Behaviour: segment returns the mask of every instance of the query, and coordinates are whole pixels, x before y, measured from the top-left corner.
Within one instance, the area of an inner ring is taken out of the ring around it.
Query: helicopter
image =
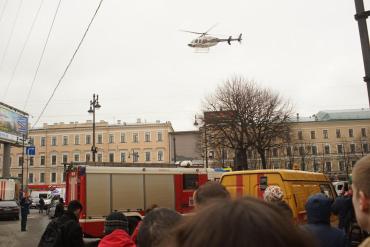
[[[208,48],[216,45],[221,42],[227,42],[230,46],[232,41],[238,41],[240,44],[242,40],[242,33],[239,34],[238,38],[232,38],[232,36],[229,36],[229,37],[225,39],[214,37],[210,35],[208,35],[208,32],[216,26],[214,25],[205,32],[196,32],[192,31],[182,30],[181,31],[200,35],[199,37],[191,41],[188,45],[189,47],[196,48]]]

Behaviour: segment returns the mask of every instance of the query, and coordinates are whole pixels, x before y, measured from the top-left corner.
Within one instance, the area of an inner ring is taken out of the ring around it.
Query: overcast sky
[[[137,117],[152,123],[156,120],[171,121],[176,131],[193,129],[194,114],[200,112],[202,99],[211,93],[224,80],[234,75],[242,75],[278,92],[293,103],[295,110],[303,116],[308,116],[325,109],[348,109],[368,107],[366,86],[362,79],[364,71],[357,23],[354,19],[355,9],[354,0],[279,0],[230,0],[226,1],[208,0],[196,0],[178,1],[171,0],[141,1],[104,0],[100,10],[84,42],[71,67],[38,125],[57,122],[84,121],[92,118],[87,112],[92,93],[98,93],[102,107],[97,113],[97,120],[136,122]],[[23,54],[8,92],[4,97],[4,89],[9,82],[21,49],[41,0],[0,0],[0,59],[4,59],[0,69],[0,100],[23,110],[25,102],[58,0],[44,0],[39,16]],[[73,53],[98,4],[99,0],[62,0],[41,66],[25,111],[31,115],[30,122],[34,123],[41,111]],[[210,32],[225,37],[243,33],[244,39],[241,45],[234,43],[230,46],[224,43],[211,48],[209,53],[196,53],[187,45],[196,35],[180,32],[179,28],[202,32],[215,24],[219,24]],[[12,37],[6,50],[18,6],[22,3]],[[370,7],[370,0],[365,0],[365,7]]]

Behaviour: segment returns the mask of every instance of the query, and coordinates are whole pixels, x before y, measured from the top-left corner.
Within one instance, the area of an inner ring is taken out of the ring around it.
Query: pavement
[[[21,232],[20,220],[0,220],[0,247],[6,247],[37,246],[40,239],[46,227],[50,220],[48,216],[44,214],[42,215],[37,212],[39,211],[35,209],[31,209],[28,216],[27,227],[27,232]]]

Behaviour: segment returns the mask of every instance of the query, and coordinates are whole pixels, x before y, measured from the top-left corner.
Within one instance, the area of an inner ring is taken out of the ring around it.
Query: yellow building
[[[92,144],[92,122],[88,121],[84,123],[72,122],[68,124],[62,123],[50,125],[46,124],[41,128],[33,129],[29,131],[29,137],[36,148],[36,156],[32,158],[26,158],[24,165],[24,181],[26,181],[26,175],[28,172],[28,184],[33,185],[38,185],[61,184],[65,181],[63,171],[64,167],[61,163],[76,162],[92,162],[92,156],[91,150]],[[108,122],[102,121],[96,124],[96,143],[97,149],[96,162],[120,162],[134,165],[138,163],[146,163],[149,165],[155,163],[169,163],[170,158],[169,143],[169,133],[174,131],[170,122],[142,123],[138,120],[137,124],[128,124],[118,121],[117,124],[108,124]],[[13,147],[11,151],[11,175],[14,177],[21,177],[22,149]],[[0,164],[2,160],[2,154],[0,154]]]

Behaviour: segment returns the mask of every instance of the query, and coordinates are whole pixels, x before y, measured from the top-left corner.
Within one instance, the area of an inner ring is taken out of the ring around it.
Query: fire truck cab
[[[84,234],[93,237],[101,237],[103,234],[104,223],[105,217],[114,211],[122,212],[131,217],[141,217],[145,209],[150,207],[155,204],[161,207],[171,208],[181,213],[186,213],[192,210],[192,196],[194,191],[198,186],[207,182],[207,170],[202,168],[159,168],[137,167],[111,167],[85,166],[79,165],[67,169],[66,174],[66,204],[73,200],[79,200],[84,206],[80,219],[80,223],[82,227]]]

